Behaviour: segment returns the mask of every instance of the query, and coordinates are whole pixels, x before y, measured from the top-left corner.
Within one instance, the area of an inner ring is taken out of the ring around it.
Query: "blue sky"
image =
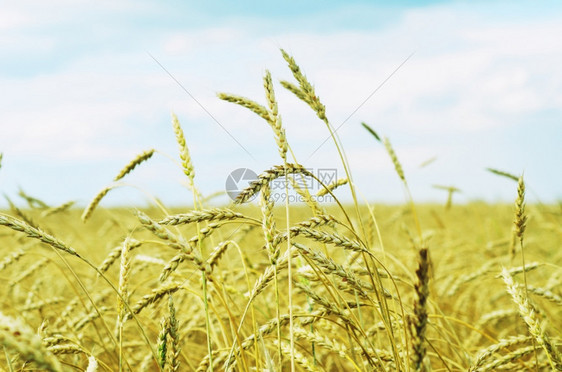
[[[562,159],[562,38],[562,6],[558,2],[488,1],[484,2],[424,1],[385,2],[381,1],[240,2],[144,1],[99,2],[55,0],[46,5],[37,1],[1,3],[0,22],[0,152],[5,153],[0,174],[0,191],[15,199],[19,187],[53,205],[75,199],[83,206],[116,175],[124,164],[146,149],[155,148],[160,152],[124,180],[129,185],[110,192],[103,205],[146,204],[148,193],[170,204],[191,203],[191,196],[176,162],[177,151],[169,113],[176,112],[183,126],[196,170],[196,183],[205,195],[222,190],[229,172],[244,166],[258,172],[280,163],[270,128],[255,115],[215,97],[221,91],[245,95],[263,103],[261,81],[266,68],[272,72],[288,139],[300,162],[311,168],[335,168],[344,176],[334,145],[330,141],[313,154],[329,133],[304,104],[283,90],[278,81],[293,79],[278,50],[283,48],[293,55],[315,87],[334,126],[344,123],[338,132],[347,154],[357,187],[367,200],[394,203],[404,201],[404,192],[383,147],[369,136],[359,124],[363,121],[391,140],[404,167],[415,201],[445,201],[446,195],[431,185],[454,185],[463,191],[456,200],[513,201],[515,184],[484,171],[487,166],[526,176],[529,199],[550,202],[562,199],[562,178],[559,164]],[[154,57],[197,99],[197,103],[168,76],[150,56]],[[413,56],[347,120],[349,116],[413,52]],[[435,156],[436,160],[425,168],[418,165]],[[199,106],[199,102],[217,120],[218,124]],[[349,200],[344,190],[339,193],[344,200]]]

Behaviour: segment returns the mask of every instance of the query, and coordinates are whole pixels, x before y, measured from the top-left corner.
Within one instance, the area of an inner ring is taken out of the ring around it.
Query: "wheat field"
[[[0,365],[3,371],[415,371],[467,371],[562,370],[562,294],[559,289],[562,282],[562,209],[560,205],[526,204],[524,177],[489,168],[513,187],[513,205],[476,203],[455,206],[450,197],[446,205],[417,204],[410,197],[404,205],[369,205],[359,202],[345,152],[328,118],[324,105],[292,56],[281,51],[295,82],[281,81],[281,88],[288,89],[313,110],[335,142],[346,176],[312,195],[301,181],[315,177],[304,165],[299,163],[287,140],[269,71],[263,78],[265,104],[237,95],[222,93],[217,97],[255,112],[271,127],[280,162],[263,171],[231,204],[218,207],[206,203],[206,190],[198,190],[196,172],[179,119],[173,114],[170,129],[178,142],[178,160],[194,202],[192,207],[168,207],[155,200],[153,208],[105,208],[103,199],[117,184],[109,182],[83,210],[70,202],[55,207],[22,191],[17,197],[7,197],[11,209],[0,213],[0,274],[3,280],[0,337],[3,347]],[[389,140],[363,124],[376,146],[383,146],[409,196],[407,177]],[[151,148],[132,159],[112,181],[120,181],[137,167],[149,167],[156,150]],[[305,202],[297,204],[272,199],[272,184],[282,178],[287,194],[291,189]],[[337,202],[329,204],[317,203],[318,195],[329,195]],[[352,203],[339,203],[338,194],[351,194]]]

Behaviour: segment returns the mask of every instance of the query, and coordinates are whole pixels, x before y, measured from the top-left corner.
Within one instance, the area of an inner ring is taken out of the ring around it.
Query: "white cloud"
[[[163,48],[164,52],[173,55],[190,53],[194,52],[197,48],[204,48],[210,45],[227,43],[239,40],[245,37],[244,33],[239,30],[231,28],[209,28],[205,29],[202,29],[175,33],[167,37],[167,39],[164,43]]]
[[[8,9],[5,9],[0,15],[0,30],[8,30],[13,29],[20,28],[25,25],[29,25],[32,21],[32,18],[20,11]]]
[[[273,26],[264,34],[248,19],[236,29],[233,24],[186,29],[176,26],[166,29],[145,31],[139,23],[135,40],[114,39],[115,46],[125,42],[139,47],[117,53],[93,49],[70,55],[61,55],[59,68],[25,78],[1,78],[0,145],[2,151],[23,156],[31,152],[55,159],[75,162],[128,157],[144,145],[165,146],[163,150],[176,154],[169,122],[169,111],[176,111],[184,127],[195,159],[200,163],[220,164],[221,171],[249,161],[248,157],[197,103],[192,100],[144,51],[149,50],[220,123],[259,160],[251,166],[267,168],[268,161],[278,162],[272,132],[261,119],[244,109],[217,99],[214,92],[225,91],[243,95],[264,103],[261,81],[265,67],[272,71],[274,79],[293,79],[278,50],[281,46],[294,56],[315,87],[334,125],[338,127],[411,52],[417,52],[339,131],[359,180],[374,171],[392,171],[392,165],[381,147],[358,126],[363,120],[398,144],[405,138],[418,138],[424,145],[395,144],[398,155],[406,167],[411,167],[430,157],[456,151],[454,145],[475,134],[484,137],[520,125],[521,120],[543,110],[559,110],[562,104],[562,39],[554,36],[562,34],[562,21],[529,18],[524,20],[483,17],[453,3],[406,11],[398,21],[384,28],[364,30],[287,31]],[[310,109],[276,83],[280,109],[290,142],[302,162],[328,135],[327,130]],[[33,22],[38,29],[0,38],[4,56],[42,48],[47,51],[60,41],[61,34],[48,31],[54,25],[28,4],[0,16],[2,27],[13,31]],[[76,22],[76,16],[92,9],[97,17],[105,11],[125,12],[130,3],[115,8],[101,6],[85,9],[60,2],[69,8],[59,21]],[[330,142],[310,161],[313,167],[326,162],[340,163]],[[139,12],[149,12],[150,5],[145,3]],[[126,144],[114,138],[128,139]],[[65,37],[81,38],[79,34]]]

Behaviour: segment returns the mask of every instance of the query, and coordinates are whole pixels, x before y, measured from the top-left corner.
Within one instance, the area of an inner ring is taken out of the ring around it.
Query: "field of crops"
[[[339,193],[350,193],[355,203],[321,205],[302,184],[302,178],[314,176],[292,156],[278,112],[271,77],[267,72],[264,81],[266,106],[239,96],[220,94],[220,98],[254,111],[272,127],[281,162],[262,173],[229,205],[215,208],[207,205],[197,184],[181,125],[174,115],[172,123],[179,147],[179,159],[195,202],[193,207],[171,208],[157,203],[147,210],[103,208],[103,198],[113,187],[104,188],[84,210],[69,204],[55,207],[24,193],[10,197],[11,209],[0,213],[0,265],[2,306],[0,310],[1,369],[8,371],[42,370],[57,371],[287,371],[432,371],[561,370],[562,280],[562,209],[559,205],[525,204],[525,178],[491,169],[513,187],[513,204],[425,205],[407,201],[403,206],[367,205],[356,201],[354,186],[347,177],[323,188],[320,193],[329,193],[337,200]],[[296,81],[281,84],[311,107],[338,144],[322,103],[292,57],[283,53]],[[271,196],[271,183],[281,179],[303,199],[304,203],[275,202]],[[376,141],[383,143],[408,194],[407,178],[389,141],[365,125]],[[122,179],[153,155],[149,150],[131,161],[114,179]],[[256,196],[254,203],[243,203]]]

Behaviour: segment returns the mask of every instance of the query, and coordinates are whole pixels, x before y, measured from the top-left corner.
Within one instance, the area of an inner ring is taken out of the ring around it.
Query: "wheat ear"
[[[248,109],[264,119],[269,122],[271,118],[267,108],[260,104],[248,98],[236,95],[225,93],[218,93],[218,98],[225,101],[237,104]]]
[[[58,239],[45,232],[38,228],[33,227],[22,221],[7,215],[0,214],[0,224],[8,227],[14,230],[19,231],[25,233],[28,237],[32,238],[37,239],[57,249],[65,252],[79,258],[82,258],[74,249],[68,246]]]
[[[188,213],[180,214],[169,216],[158,222],[164,225],[178,225],[202,222],[205,221],[213,221],[217,220],[221,221],[225,220],[242,219],[248,218],[242,214],[226,208],[211,208],[213,209],[194,210]]]
[[[469,372],[477,371],[483,366],[485,361],[490,357],[499,351],[508,347],[525,343],[529,341],[529,337],[524,335],[520,335],[518,336],[510,337],[506,339],[499,340],[499,342],[492,345],[478,352],[477,358],[469,369]]]
[[[375,131],[374,129],[373,129],[367,124],[363,122],[361,124],[377,141],[382,142],[382,141],[380,137]]]
[[[288,145],[285,133],[285,130],[282,125],[281,117],[278,112],[278,105],[276,99],[270,72],[267,69],[264,78],[264,85],[265,93],[269,108],[269,120],[267,120],[274,132],[275,138],[278,148],[279,153],[284,162],[286,162],[286,156],[288,149]]]
[[[180,341],[179,327],[179,323],[176,317],[176,310],[174,304],[172,294],[169,297],[169,314],[170,312],[169,321],[168,334],[171,339],[170,351],[168,360],[168,364],[171,371],[175,372],[179,371],[180,364],[179,357],[181,352]]]
[[[160,287],[155,289],[151,291],[151,293],[144,296],[133,306],[131,308],[132,314],[137,314],[146,307],[162,299],[165,295],[174,293],[182,288],[183,284],[178,282],[172,282],[165,284]],[[124,318],[124,322],[132,318],[131,313],[127,313]]]
[[[85,222],[87,221],[95,209],[108,192],[118,186],[116,185],[111,185],[104,188],[98,192],[98,193],[85,209],[81,217],[82,221]]]
[[[10,208],[11,211],[24,222],[33,227],[38,228],[38,225],[27,215],[20,209],[15,205],[9,197],[5,196],[5,199],[8,201]]]
[[[273,208],[274,204],[271,198],[269,185],[267,184],[262,187],[262,190],[260,200],[262,215],[262,228],[270,261],[274,266],[278,258],[279,252],[278,245],[275,244],[276,224],[273,215]]]
[[[327,122],[328,120],[326,116],[326,108],[320,101],[315,92],[314,88],[303,73],[292,56],[291,56],[282,49],[281,50],[282,55],[291,70],[293,75],[299,84],[299,88],[290,83],[283,81],[281,82],[284,87],[289,90],[306,103],[315,111],[317,115],[322,121]]]
[[[523,250],[523,238],[526,227],[527,217],[525,211],[525,184],[522,175],[518,180],[517,196],[515,204],[514,232],[514,234],[519,240]],[[515,248],[513,245],[511,254],[512,258],[515,256]]]
[[[332,192],[337,188],[344,185],[348,183],[348,179],[346,178],[341,178],[323,188],[316,193],[316,196],[320,197]]]
[[[119,319],[122,320],[124,315],[123,313],[124,309],[124,305],[123,300],[128,298],[128,282],[130,270],[131,260],[130,255],[131,249],[131,245],[127,237],[122,245],[121,256],[120,270],[118,291],[119,291],[117,311]],[[118,325],[121,327],[121,324]]]
[[[492,173],[515,181],[516,182],[518,182],[519,177],[507,172],[492,168],[486,168],[486,170]]]
[[[33,209],[37,208],[40,209],[46,209],[50,207],[48,204],[41,200],[35,197],[29,195],[25,193],[23,189],[19,188],[18,195],[23,198],[27,202],[29,207]]]
[[[41,217],[46,217],[51,215],[54,214],[66,211],[72,207],[75,203],[75,201],[69,201],[58,206],[50,208],[42,212]]]
[[[0,260],[0,271],[4,270],[7,267],[18,261],[24,254],[25,256],[25,251],[24,251],[20,249],[20,250],[14,252],[6,256],[5,257],[1,262]]]
[[[502,271],[502,277],[507,287],[507,291],[512,297],[519,309],[519,313],[527,325],[530,333],[547,354],[550,363],[553,368],[557,370],[562,370],[562,359],[556,348],[552,343],[546,332],[541,326],[540,321],[537,315],[538,312],[535,306],[531,304],[529,300],[526,296],[520,285],[515,282],[509,272],[504,268]]]
[[[503,366],[509,363],[521,358],[526,355],[531,354],[535,350],[535,346],[526,346],[511,352],[506,355],[493,360],[493,361],[476,370],[480,372],[496,371],[498,367]]]
[[[151,219],[144,213],[140,211],[137,211],[137,217],[144,227],[162,240],[166,240],[168,242],[168,246],[174,249],[180,250],[186,253],[190,253],[192,249],[183,239],[177,236],[170,231],[159,223]]]
[[[158,335],[157,342],[157,354],[158,364],[161,370],[165,369],[167,358],[167,336],[169,332],[169,322],[167,318],[163,318],[160,324],[160,331]]]
[[[274,339],[273,344],[277,346],[280,345],[282,353],[283,354],[295,359],[293,360],[299,365],[300,365],[303,371],[316,372],[320,370],[304,356],[300,351],[294,350],[288,342],[279,341],[278,339]]]
[[[392,161],[395,168],[396,172],[402,181],[402,182],[406,183],[406,181],[403,169],[401,164],[388,138],[384,138],[383,140],[386,150],[390,157]]]
[[[50,351],[48,351],[42,343],[40,336],[37,334],[26,324],[22,320],[10,317],[0,313],[0,343],[5,347],[18,353],[24,361],[33,361],[40,368],[48,371],[59,372],[63,371],[61,364]]]
[[[116,260],[120,258],[122,251],[123,247],[124,246],[120,245],[113,248],[98,268],[99,271],[98,276],[103,273],[107,271]],[[142,242],[136,240],[131,238],[128,238],[129,251],[141,246]]]
[[[191,158],[186,142],[184,134],[177,117],[173,112],[172,117],[173,127],[176,138],[179,148],[181,163],[184,174],[188,177],[188,183],[190,188],[194,188],[194,179],[195,173]]]
[[[416,296],[414,304],[414,316],[412,320],[412,368],[416,371],[426,371],[424,360],[426,354],[425,335],[428,315],[427,308],[427,302],[429,295],[429,260],[427,247],[422,246],[419,252],[419,258],[418,267],[416,271],[416,275],[415,292]]]
[[[208,266],[212,269],[217,265],[220,259],[224,254],[228,248],[232,241],[226,241],[219,243],[219,244],[211,253],[207,261]]]
[[[242,191],[236,198],[235,202],[239,204],[247,201],[259,192],[265,185],[278,178],[284,176],[288,176],[288,174],[302,174],[309,177],[314,177],[314,175],[300,164],[295,164],[287,163],[286,165],[276,166],[259,175],[257,180],[251,182],[249,187]]]
[[[150,149],[138,155],[125,166],[114,179],[114,181],[118,181],[124,177],[129,173],[136,167],[141,163],[151,158],[155,151],[154,149]]]

